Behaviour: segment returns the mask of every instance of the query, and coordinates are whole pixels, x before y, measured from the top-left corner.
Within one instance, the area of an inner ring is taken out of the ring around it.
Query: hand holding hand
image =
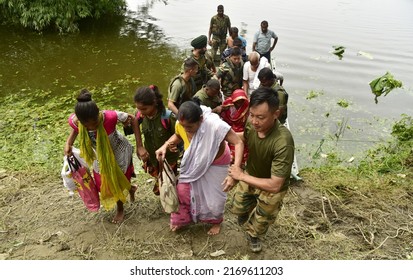
[[[178,148],[177,145],[171,142],[168,142],[168,149],[172,152],[178,152]]]
[[[230,191],[236,184],[237,183],[232,177],[228,176],[227,176],[222,183],[222,185],[224,185],[223,191],[226,192]]]
[[[234,165],[231,165],[228,170],[228,175],[232,177],[234,179],[240,181],[243,174],[243,170],[239,167]]]

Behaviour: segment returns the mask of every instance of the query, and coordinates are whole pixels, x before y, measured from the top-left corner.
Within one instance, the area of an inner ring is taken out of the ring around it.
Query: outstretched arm
[[[176,134],[174,134],[155,152],[156,156],[156,157],[159,162],[163,162],[165,158],[167,150],[168,149],[173,152],[177,152],[178,151],[177,146],[182,140],[180,136]]]
[[[234,165],[240,167],[241,167],[243,156],[244,148],[244,144],[240,137],[235,133],[233,129],[230,129],[225,138],[225,140],[229,142],[230,144],[234,145],[235,150],[234,161]]]
[[[143,143],[140,129],[138,119],[132,116],[132,126],[134,133],[136,144],[136,153],[138,157],[139,158],[143,161],[145,162],[146,161],[149,159],[149,154],[143,145]]]
[[[67,139],[64,149],[64,154],[67,156],[71,156],[73,154],[72,149],[73,144],[78,134],[73,128],[70,134]]]
[[[213,19],[211,19],[210,25],[208,33],[208,43],[211,47],[212,46],[211,35],[212,33]]]
[[[244,89],[245,93],[248,93],[249,88],[249,84],[248,81],[244,80],[243,81],[243,91]]]
[[[246,173],[244,173],[242,169],[236,166],[231,166],[229,169],[228,174],[236,180],[242,181],[249,185],[261,190],[266,191],[272,193],[278,193],[281,189],[286,179],[276,176],[272,175],[271,178],[260,178],[252,176]]]
[[[278,41],[278,37],[276,37],[273,42],[273,44],[270,50],[270,51],[274,50],[275,47]]]
[[[168,99],[168,109],[170,109],[177,117],[178,111],[178,109],[175,105],[173,101]]]
[[[235,157],[233,166],[237,167],[241,169],[244,147],[244,143],[232,129],[230,129],[225,138],[225,140],[229,142],[230,144],[234,145],[235,151]],[[228,174],[228,175],[224,180],[222,184],[224,185],[223,192],[227,192],[232,189],[235,185],[237,179],[236,179]]]

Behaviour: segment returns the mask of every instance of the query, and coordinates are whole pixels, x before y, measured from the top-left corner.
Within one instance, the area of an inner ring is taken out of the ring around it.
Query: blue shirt
[[[247,45],[247,42],[245,38],[241,36],[239,36],[237,37],[241,40],[242,44],[242,46],[244,49]]]
[[[254,39],[253,42],[256,43],[256,51],[261,54],[265,54],[266,53],[270,50],[271,46],[271,38],[275,38],[274,39],[278,38],[276,34],[273,31],[269,30],[268,29],[266,33],[264,33],[260,30],[254,35]]]

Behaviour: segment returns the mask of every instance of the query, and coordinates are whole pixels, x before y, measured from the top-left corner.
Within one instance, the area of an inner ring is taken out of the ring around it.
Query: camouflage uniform
[[[283,199],[288,189],[289,181],[294,155],[294,142],[289,130],[277,121],[275,125],[268,133],[265,138],[259,138],[257,133],[249,122],[243,133],[249,148],[249,154],[246,167],[246,172],[252,176],[260,178],[270,178],[272,175],[286,179],[279,193],[272,193],[264,191],[240,181],[235,192],[232,207],[232,213],[241,216],[250,215],[245,225],[247,233],[253,237],[257,237],[266,233],[270,225],[274,223],[278,213],[281,208]]]
[[[243,60],[238,67],[233,64],[228,57],[225,62],[218,68],[217,75],[218,78],[221,79],[221,89],[223,93],[225,98],[230,97],[233,91],[242,87],[243,75]]]
[[[216,15],[211,18],[210,25],[211,32],[213,36],[212,39],[212,57],[215,59],[218,47],[220,49],[220,53],[221,53],[225,50],[226,46],[226,38],[228,29],[231,27],[231,23],[229,18],[228,16],[224,14],[223,17]]]
[[[196,58],[192,53],[191,57],[198,62],[198,70],[197,74],[193,78],[195,82],[196,86],[196,91],[199,91],[206,82],[214,75],[210,68],[211,66],[206,56],[202,55],[198,58]]]
[[[278,84],[277,81],[270,87],[273,89],[277,92],[279,101],[279,107],[283,109],[283,111],[282,115],[279,116],[278,120],[283,124],[284,124],[287,118],[287,108],[288,98],[288,94],[283,87]]]
[[[221,100],[220,96],[216,96],[212,97],[208,96],[205,90],[205,85],[204,87],[196,93],[194,97],[198,97],[200,100],[202,105],[206,106],[212,109],[216,108],[217,107],[222,104],[222,98]]]
[[[257,237],[266,233],[270,225],[274,223],[278,214],[281,209],[283,199],[287,191],[282,191],[278,193],[271,193],[259,190],[241,181],[238,184],[234,199],[232,212],[238,215],[242,215],[247,213],[251,213],[248,223],[246,223],[246,231],[250,236]]]

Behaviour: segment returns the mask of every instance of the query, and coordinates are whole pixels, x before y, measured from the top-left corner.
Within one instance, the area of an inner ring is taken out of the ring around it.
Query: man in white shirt
[[[270,68],[270,65],[267,59],[268,58],[262,57],[260,59],[260,55],[258,52],[254,51],[255,52],[250,53],[248,57],[250,59],[244,64],[243,71],[243,88],[249,98],[253,91],[259,87],[260,83],[258,76],[259,71],[265,67]]]

